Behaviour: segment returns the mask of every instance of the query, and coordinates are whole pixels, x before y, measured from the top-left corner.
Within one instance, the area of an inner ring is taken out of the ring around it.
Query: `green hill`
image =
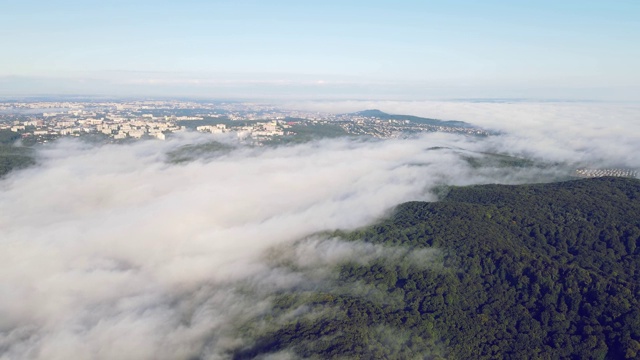
[[[473,128],[474,126],[468,123],[462,121],[448,120],[442,120],[427,118],[420,117],[408,115],[395,115],[386,113],[376,109],[371,109],[357,112],[350,114],[353,115],[380,119],[383,120],[396,120],[403,121],[408,120],[415,123],[437,126],[460,127]]]
[[[332,234],[347,240],[381,244],[390,249],[438,249],[438,257],[424,258],[422,266],[407,257],[390,257],[369,263],[355,261],[338,265],[336,278],[327,287],[278,294],[274,300],[275,308],[268,319],[253,319],[255,323],[267,321],[271,326],[257,330],[247,324],[243,329],[257,339],[252,346],[238,349],[231,355],[236,359],[249,359],[261,355],[287,350],[301,357],[322,358],[395,359],[430,358],[465,359],[640,359],[640,180],[619,178],[599,178],[558,183],[514,186],[492,185],[453,188],[442,202],[412,202],[400,205],[390,217],[372,226],[352,232]],[[289,316],[294,309],[307,309],[296,317]]]
[[[20,135],[9,130],[0,130],[0,178],[12,171],[30,166],[35,164],[34,153],[32,148],[14,146],[13,143],[20,139]]]

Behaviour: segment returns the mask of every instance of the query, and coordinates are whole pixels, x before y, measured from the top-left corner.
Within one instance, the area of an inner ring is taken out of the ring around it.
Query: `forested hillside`
[[[443,200],[435,203],[413,202],[400,205],[393,215],[371,227],[348,233],[333,234],[349,241],[366,241],[396,248],[435,248],[439,255],[416,265],[415,261],[386,259],[364,264],[356,261],[341,264],[334,284],[320,290],[279,294],[274,301],[276,308],[270,319],[259,319],[275,325],[257,330],[248,325],[243,329],[259,339],[252,346],[239,349],[231,355],[238,360],[286,350],[302,357],[379,359],[384,358],[511,359],[640,359],[640,181],[633,179],[601,178],[558,183],[514,186],[492,185],[452,188]],[[293,309],[305,309],[300,316],[281,318]]]
[[[17,147],[12,144],[20,138],[20,135],[9,130],[0,130],[0,178],[13,170],[23,168],[34,164],[35,162],[33,155],[33,149],[24,147]]]

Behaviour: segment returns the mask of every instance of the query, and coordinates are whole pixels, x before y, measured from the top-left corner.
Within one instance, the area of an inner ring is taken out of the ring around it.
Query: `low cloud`
[[[226,350],[237,348],[251,340],[238,337],[233,326],[270,309],[269,296],[275,289],[290,289],[313,280],[303,268],[325,268],[349,259],[374,259],[387,256],[409,256],[401,250],[345,243],[335,239],[313,238],[313,234],[327,230],[360,228],[378,219],[399,203],[412,200],[436,200],[433,189],[441,184],[514,183],[555,179],[569,173],[565,165],[534,167],[472,166],[468,158],[485,158],[482,152],[503,150],[516,154],[530,154],[539,159],[568,163],[585,146],[583,161],[593,155],[598,162],[617,153],[621,164],[634,165],[635,157],[624,153],[638,150],[633,135],[621,130],[603,132],[617,142],[607,151],[597,139],[597,127],[582,127],[563,143],[559,134],[543,140],[548,131],[535,126],[534,118],[522,126],[530,126],[533,143],[526,143],[526,132],[510,125],[503,127],[513,131],[500,137],[476,138],[434,132],[414,139],[373,141],[341,139],[270,148],[251,148],[239,146],[214,156],[179,164],[168,163],[166,154],[188,143],[211,141],[211,137],[189,135],[165,142],[146,141],[128,145],[95,146],[64,140],[40,150],[40,166],[14,172],[0,182],[0,263],[0,358],[60,359],[64,358],[125,359],[226,358]],[[381,109],[396,113],[412,112],[400,105]],[[281,261],[290,261],[295,267],[280,267]],[[490,125],[492,117],[475,123]],[[472,121],[467,117],[436,116]],[[552,123],[551,129],[569,129]],[[427,111],[414,113],[430,116]]]
[[[341,113],[375,108],[393,114],[407,114],[446,120],[459,120],[490,129],[502,131],[504,136],[491,138],[489,142],[483,142],[476,148],[535,158],[546,161],[565,162],[597,167],[616,166],[640,167],[640,158],[636,155],[640,149],[640,104],[636,102],[620,103],[594,102],[552,102],[495,100],[477,101],[352,101],[302,102],[286,104],[290,107],[308,110]]]

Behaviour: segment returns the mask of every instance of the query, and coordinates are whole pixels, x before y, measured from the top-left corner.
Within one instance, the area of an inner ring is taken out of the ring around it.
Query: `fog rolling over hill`
[[[389,255],[376,258],[359,257],[337,264],[330,286],[279,293],[269,322],[258,326],[244,325],[260,336],[255,345],[235,351],[235,359],[253,358],[257,355],[291,351],[302,357],[330,357],[462,359],[530,358],[551,359],[634,359],[640,356],[640,224],[640,179],[602,178],[587,180],[531,185],[484,185],[455,188],[439,203],[411,202],[400,205],[389,218],[355,232],[336,232],[332,236],[372,247],[383,245]]]
[[[618,139],[613,150],[603,145],[608,135],[586,121],[569,142],[555,135],[544,139],[534,131],[528,142],[524,132],[479,138],[447,133],[430,133],[410,139],[369,140],[348,138],[323,140],[279,147],[246,147],[227,137],[187,133],[165,142],[145,141],[122,145],[93,145],[67,139],[38,149],[37,165],[9,173],[0,182],[0,264],[0,354],[6,358],[54,359],[58,358],[207,359],[250,358],[275,352],[282,358],[302,356],[299,348],[269,347],[263,342],[274,329],[288,329],[288,322],[337,314],[334,307],[306,301],[323,292],[332,296],[347,295],[361,302],[374,301],[398,307],[406,300],[400,292],[387,294],[354,277],[352,283],[339,274],[339,265],[354,263],[364,267],[384,261],[401,261],[415,271],[441,266],[441,247],[414,252],[415,245],[347,241],[332,235],[335,230],[348,231],[372,224],[385,216],[398,204],[409,201],[434,201],[447,192],[447,186],[496,183],[511,184],[564,180],[578,167],[586,164],[637,167],[637,157],[610,157],[617,152],[639,153],[631,132],[620,138],[617,132],[608,140]],[[388,343],[389,351],[408,349],[421,357],[448,353],[448,344],[435,336],[417,341],[409,329],[390,324],[370,329],[371,353]],[[230,144],[217,151],[172,160],[172,154],[214,141]]]
[[[0,17],[0,360],[122,360],[473,359],[640,359],[638,178],[640,167],[640,0],[485,1],[202,1],[23,1],[2,1]]]

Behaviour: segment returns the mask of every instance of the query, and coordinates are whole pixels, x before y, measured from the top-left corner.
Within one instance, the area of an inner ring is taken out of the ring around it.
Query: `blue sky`
[[[365,98],[505,97],[638,99],[640,75],[637,64],[640,57],[640,0],[563,1],[529,0],[377,1],[258,1],[254,0],[168,1],[157,0],[69,1],[4,0],[0,14],[0,43],[3,49],[0,59],[0,95],[47,94],[63,93],[253,97]]]

